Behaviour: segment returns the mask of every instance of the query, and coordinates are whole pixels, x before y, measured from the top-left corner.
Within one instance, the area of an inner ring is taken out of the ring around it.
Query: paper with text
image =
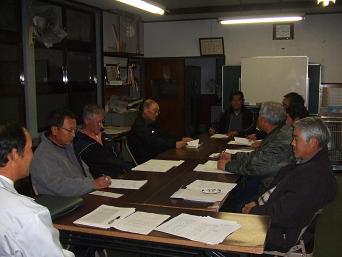
[[[225,238],[230,234],[234,232],[241,227],[237,222],[233,221],[223,220],[217,219],[210,217],[204,217],[186,214],[183,213],[161,225],[155,230],[185,238],[192,240],[208,244],[218,244],[224,241]]]
[[[195,139],[197,140],[194,140],[187,142],[186,147],[189,148],[198,148],[200,146],[199,139]]]
[[[203,164],[199,164],[195,167],[194,171],[203,172],[217,173],[228,174],[233,174],[231,173],[226,171],[220,170],[217,167],[217,161],[214,161],[210,160]]]
[[[112,227],[113,227],[119,230],[134,233],[146,235],[148,234],[157,227],[170,217],[169,215],[164,215],[152,213],[144,212],[135,212],[129,216],[124,219],[121,219],[114,223],[113,223]]]
[[[114,198],[118,198],[122,196],[123,196],[123,194],[113,193],[114,192],[100,191],[94,191],[88,194],[90,194],[100,196]]]
[[[111,186],[110,184],[109,188],[114,188],[131,189],[139,189],[148,182],[146,181],[148,180],[134,180],[116,179],[111,179]]]
[[[229,193],[236,185],[236,183],[230,183],[214,181],[200,180],[195,180],[195,181],[188,185],[187,186],[186,188],[189,189],[199,189],[201,190],[210,188],[215,189],[219,189],[223,192]]]
[[[134,170],[141,171],[160,172],[166,172],[174,167],[178,167],[180,165],[185,161],[181,160],[162,160],[152,159],[148,161],[137,166],[131,169]]]
[[[210,138],[217,139],[226,139],[229,137],[225,134],[215,134],[210,137]]]
[[[226,149],[225,152],[230,154],[243,153],[247,153],[252,152],[255,150],[253,149]]]
[[[78,219],[73,222],[73,223],[83,225],[97,227],[107,229],[111,227],[112,223],[116,221],[117,220],[122,219],[126,217],[135,212],[135,208],[125,208],[106,205],[101,205],[93,211]]]

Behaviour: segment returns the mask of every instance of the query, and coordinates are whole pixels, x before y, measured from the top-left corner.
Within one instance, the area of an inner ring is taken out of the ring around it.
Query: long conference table
[[[200,138],[201,146],[196,149],[172,149],[158,155],[157,159],[174,160],[186,160],[183,164],[164,173],[154,172],[132,171],[125,174],[120,178],[136,180],[149,180],[140,190],[114,189],[104,189],[108,191],[123,194],[121,198],[111,198],[89,194],[84,196],[84,203],[80,208],[65,216],[54,220],[54,226],[61,231],[61,243],[76,245],[90,246],[94,247],[149,254],[155,256],[198,256],[207,250],[215,250],[225,252],[233,252],[262,254],[264,249],[266,235],[271,221],[268,216],[248,215],[220,212],[218,211],[224,202],[206,203],[197,202],[180,199],[171,199],[170,196],[179,189],[198,179],[234,183],[238,179],[237,175],[200,172],[193,171],[196,165],[207,161],[211,153],[220,152],[228,147],[226,139],[212,139],[203,134]],[[124,207],[135,207],[137,211],[142,211],[169,215],[173,217],[183,213],[237,221],[242,227],[227,237],[222,243],[215,245],[210,245],[170,235],[165,233],[154,231],[147,235],[142,235],[120,231],[113,228],[107,230],[73,224],[75,220],[92,211],[102,204]]]

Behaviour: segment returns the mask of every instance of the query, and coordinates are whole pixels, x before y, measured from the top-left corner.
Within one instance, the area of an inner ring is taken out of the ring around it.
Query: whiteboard
[[[242,58],[241,73],[241,90],[244,94],[246,103],[253,105],[267,101],[272,101],[281,102],[284,95],[290,92],[296,92],[305,98],[306,107],[308,102],[308,57],[304,56],[264,56],[262,57],[256,57]]]

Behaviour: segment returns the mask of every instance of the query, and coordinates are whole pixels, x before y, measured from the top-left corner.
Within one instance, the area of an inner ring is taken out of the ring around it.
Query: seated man
[[[295,92],[291,92],[285,95],[284,95],[282,103],[285,109],[289,107],[292,104],[299,104],[303,106],[304,106],[305,101],[303,97],[299,94]]]
[[[235,92],[231,93],[229,100],[230,104],[229,108],[224,112],[219,121],[214,127],[209,129],[209,134],[222,133],[226,134],[230,137],[239,136],[245,136],[255,132],[255,122],[253,113],[249,110],[245,108],[244,103],[244,95],[240,90]]]
[[[225,153],[221,154],[218,164],[218,169],[223,170],[242,175],[256,177],[262,181],[258,182],[258,187],[249,192],[240,193],[236,194],[236,197],[244,200],[238,204],[236,211],[240,211],[243,206],[243,202],[248,201],[257,194],[264,191],[270,184],[280,169],[290,163],[293,158],[290,144],[292,139],[292,127],[285,125],[285,119],[286,117],[284,108],[280,103],[272,102],[266,102],[261,105],[258,120],[258,125],[267,135],[259,148],[252,152],[248,153],[239,153],[232,155]],[[234,191],[238,190],[244,185],[249,183],[245,181],[247,177],[244,177],[238,186]]]
[[[33,186],[39,194],[44,194],[66,196],[78,196],[83,195],[95,189],[107,188],[111,182],[110,177],[104,176],[94,179],[86,167],[80,164],[75,154],[72,142],[75,136],[77,130],[76,121],[74,114],[66,110],[52,112],[50,116],[49,121],[49,129],[46,133],[42,133],[42,141],[39,145],[34,154],[30,169]]]
[[[160,112],[158,103],[151,99],[148,99],[143,102],[142,107],[142,111],[136,119],[128,136],[128,142],[130,149],[138,164],[142,163],[154,157],[160,153],[168,149],[173,148],[181,148],[185,146],[188,141],[193,140],[190,138],[180,138],[169,134],[162,130],[156,121],[158,116]]]
[[[319,118],[308,117],[294,122],[293,142],[292,143],[293,151],[296,161],[281,169],[268,189],[257,201],[249,203],[243,208],[243,213],[247,213],[270,216],[272,220],[271,226],[266,239],[266,249],[286,252],[295,244],[297,240],[302,228],[309,224],[316,212],[334,199],[337,189],[336,181],[329,162],[327,145],[329,141],[329,130]]]
[[[292,126],[295,121],[306,117],[310,115],[309,114],[305,106],[301,104],[297,103],[291,103],[286,109],[286,114],[287,116],[286,123],[288,126]]]
[[[32,159],[32,140],[30,135],[27,130],[15,124],[8,123],[0,125],[0,200],[1,204],[0,213],[0,256],[32,256],[36,257],[51,256],[55,257],[74,256],[72,253],[63,249],[59,241],[59,232],[53,227],[50,214],[47,208],[38,204],[31,198],[19,194],[14,187],[14,183],[18,180],[28,176],[29,165]]]
[[[94,178],[100,177],[104,174],[112,177],[116,177],[126,171],[130,170],[130,165],[121,160],[115,150],[115,143],[110,135],[108,135],[102,132],[103,128],[104,110],[96,105],[86,105],[83,110],[83,127],[76,134],[74,141],[74,146],[76,154],[79,156],[79,159],[85,162]]]
[[[267,134],[266,138],[264,139],[260,148],[250,153],[239,153],[232,155],[225,153],[222,154],[218,163],[218,168],[224,170],[238,174],[245,175],[258,176],[262,177],[262,188],[263,190],[267,188],[279,170],[281,168],[287,165],[293,158],[290,144],[292,139],[292,128],[284,124],[285,120],[285,112],[281,104],[274,102],[264,102],[260,109],[258,120],[259,127]]]

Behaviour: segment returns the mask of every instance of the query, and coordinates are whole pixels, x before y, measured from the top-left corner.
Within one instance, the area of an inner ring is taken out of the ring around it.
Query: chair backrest
[[[136,166],[138,165],[137,162],[134,157],[131,150],[130,149],[129,144],[128,146],[128,141],[126,137],[124,137],[122,138],[123,146],[123,153],[124,157],[128,155],[129,158],[132,163]]]
[[[276,251],[264,251],[264,255],[269,255],[277,257],[279,256],[290,257],[311,257],[313,253],[308,253],[304,238],[305,236],[305,232],[312,227],[315,227],[317,223],[317,221],[323,209],[319,209],[314,215],[309,223],[304,227],[302,229],[298,237],[297,241],[295,245],[291,247],[289,251],[285,253]],[[313,249],[314,248],[310,249],[313,250]],[[314,228],[313,229],[314,232]]]

